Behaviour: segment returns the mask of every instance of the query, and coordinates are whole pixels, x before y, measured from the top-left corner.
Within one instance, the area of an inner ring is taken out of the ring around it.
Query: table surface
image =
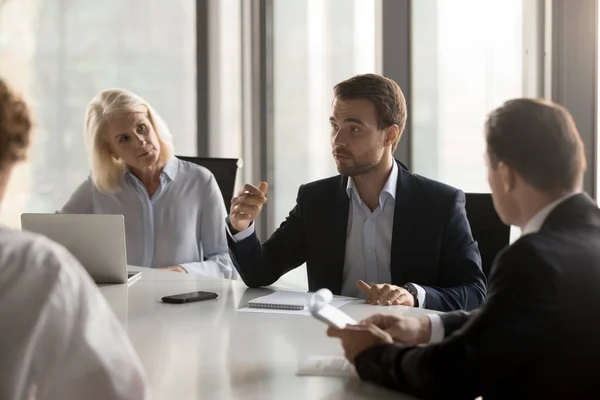
[[[278,288],[249,289],[240,281],[217,280],[179,273],[142,268],[129,268],[142,271],[141,277],[136,282],[120,285],[100,285],[101,290],[117,316],[126,328],[133,344],[145,368],[156,399],[286,399],[361,399],[366,398],[389,399],[408,399],[412,397],[386,390],[352,377],[309,377],[296,375],[298,367],[311,355],[327,355],[342,356],[343,352],[338,340],[326,337],[326,325],[310,316],[236,312],[250,300],[270,293]],[[379,312],[401,315],[422,315],[431,311],[399,306],[388,307],[367,305],[360,299],[341,307],[343,311],[358,320]],[[160,299],[164,296],[194,291],[209,291],[218,293],[218,299],[184,304],[164,304]]]

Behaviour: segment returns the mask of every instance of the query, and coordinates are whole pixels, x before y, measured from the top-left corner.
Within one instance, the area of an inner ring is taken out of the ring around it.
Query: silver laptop
[[[78,259],[96,283],[124,283],[133,278],[139,273],[128,273],[124,221],[124,217],[120,215],[96,214],[33,214],[23,213],[21,217],[22,229],[43,235],[64,246]]]

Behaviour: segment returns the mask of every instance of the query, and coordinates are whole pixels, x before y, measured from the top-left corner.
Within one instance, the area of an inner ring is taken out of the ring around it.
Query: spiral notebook
[[[299,311],[304,310],[308,300],[308,293],[280,291],[249,301],[248,304],[249,308],[285,310],[292,310]]]

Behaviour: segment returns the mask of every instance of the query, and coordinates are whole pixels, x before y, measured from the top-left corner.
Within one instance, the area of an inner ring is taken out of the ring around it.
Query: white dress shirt
[[[141,365],[124,331],[94,283],[76,260],[66,249],[44,237],[0,227],[0,399],[5,400],[86,400],[149,399],[149,391]]]
[[[230,258],[225,232],[225,222],[226,212],[221,192],[213,175],[209,170],[195,164],[172,158],[165,166],[160,175],[160,184],[154,195],[150,197],[140,180],[129,172],[125,172],[119,190],[109,194],[100,192],[93,183],[91,177],[84,181],[60,211],[62,213],[85,214],[119,214],[124,216],[125,222],[127,257],[128,264],[137,266],[156,268],[180,265],[190,273],[199,275],[230,279],[237,279],[239,276]]]
[[[379,196],[379,202],[377,208],[371,211],[361,199],[352,177],[348,179],[346,190],[350,200],[342,284],[342,295],[352,297],[366,297],[358,289],[356,285],[358,280],[363,280],[368,283],[391,283],[391,250],[398,171],[398,164],[393,161],[392,170]],[[252,223],[247,229],[231,236],[234,241],[238,242],[250,236],[255,231]],[[425,307],[426,291],[420,286],[413,283],[416,289],[419,307]]]
[[[575,195],[579,194],[579,192],[574,192],[560,198],[553,202],[547,205],[539,211],[528,221],[521,234],[523,236],[536,233],[540,230],[548,216],[558,205]],[[440,315],[436,314],[432,314],[427,316],[431,322],[431,332],[430,343],[437,343],[443,341],[445,334],[445,329],[442,321]]]

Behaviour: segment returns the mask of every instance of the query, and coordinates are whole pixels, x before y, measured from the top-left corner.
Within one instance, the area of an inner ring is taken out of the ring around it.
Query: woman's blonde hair
[[[85,134],[85,140],[92,171],[92,179],[98,190],[107,193],[115,192],[119,188],[126,166],[123,161],[115,158],[111,153],[105,134],[106,126],[113,118],[129,113],[142,113],[146,114],[156,133],[160,146],[159,162],[166,163],[173,157],[174,151],[172,141],[172,136],[166,124],[155,110],[144,99],[133,93],[123,89],[108,89],[102,91],[92,99],[87,108],[84,124]]]

